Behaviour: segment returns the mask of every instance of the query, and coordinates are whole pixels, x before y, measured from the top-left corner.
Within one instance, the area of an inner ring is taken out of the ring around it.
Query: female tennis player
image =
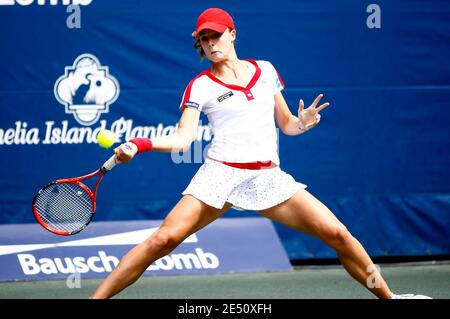
[[[296,182],[293,177],[280,169],[277,148],[277,137],[276,124],[286,135],[300,135],[315,127],[320,121],[321,113],[330,103],[319,104],[324,95],[320,94],[306,109],[303,100],[299,101],[298,116],[292,115],[281,92],[284,87],[283,81],[269,61],[242,60],[237,57],[234,44],[236,33],[232,17],[226,11],[216,8],[209,8],[198,17],[196,28],[192,35],[195,39],[195,47],[202,58],[206,57],[211,63],[211,67],[194,78],[188,85],[184,93],[180,107],[182,113],[176,134],[152,139],[142,138],[133,139],[115,149],[117,163],[129,162],[137,154],[150,151],[161,152],[176,152],[188,150],[195,137],[201,111],[206,114],[214,132],[214,137],[204,162],[185,190],[181,199],[170,212],[157,231],[146,240],[129,251],[93,294],[91,298],[109,298],[136,281],[153,262],[171,252],[186,238],[220,217],[231,207],[253,211],[294,229],[316,237],[335,250],[348,273],[379,298],[398,298],[407,297],[393,294],[362,246],[328,208],[305,189],[306,185]]]

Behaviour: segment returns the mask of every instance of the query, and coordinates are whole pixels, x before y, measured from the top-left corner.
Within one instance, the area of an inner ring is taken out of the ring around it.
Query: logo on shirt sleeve
[[[280,88],[281,90],[282,86],[278,77],[276,79],[276,86],[279,90]]]
[[[221,102],[226,99],[229,98],[234,95],[232,91],[230,91],[222,95],[217,98],[218,101]]]
[[[188,101],[183,104],[185,105],[183,106],[197,109],[199,108],[199,104],[195,102],[189,101]]]

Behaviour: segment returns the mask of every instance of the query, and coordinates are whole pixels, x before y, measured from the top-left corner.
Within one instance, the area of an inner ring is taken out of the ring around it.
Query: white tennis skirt
[[[294,178],[277,167],[266,169],[255,170],[235,168],[213,160],[205,159],[205,163],[200,167],[188,186],[182,193],[184,195],[191,195],[205,203],[213,207],[221,209],[227,201],[232,204],[234,209],[241,210],[262,210],[267,209],[283,202],[290,198],[300,189],[308,187],[301,183],[296,182]]]

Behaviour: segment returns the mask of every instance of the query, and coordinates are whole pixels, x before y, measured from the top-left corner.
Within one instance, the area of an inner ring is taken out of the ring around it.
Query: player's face
[[[208,59],[213,62],[219,62],[225,60],[228,56],[230,52],[234,45],[233,42],[235,38],[235,30],[229,31],[228,29],[222,34],[212,30],[205,30],[200,33],[199,38],[200,42],[205,53]]]

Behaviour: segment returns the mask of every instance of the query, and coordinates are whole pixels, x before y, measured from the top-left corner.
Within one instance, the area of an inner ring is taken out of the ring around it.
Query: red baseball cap
[[[200,32],[206,29],[212,30],[221,33],[225,32],[229,28],[234,29],[234,23],[232,17],[227,12],[222,9],[218,8],[209,8],[200,14],[197,20],[196,29],[196,38]]]

